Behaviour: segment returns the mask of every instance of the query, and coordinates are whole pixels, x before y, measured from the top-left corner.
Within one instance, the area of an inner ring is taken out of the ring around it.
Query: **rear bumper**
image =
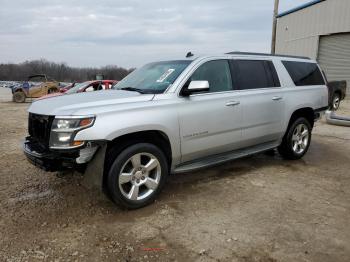
[[[92,158],[96,152],[99,147],[97,144],[93,144],[93,146],[86,146],[82,148],[70,150],[43,150],[39,148],[37,142],[34,142],[27,138],[23,144],[23,151],[27,158],[29,162],[37,167],[49,172],[62,171],[70,169],[82,169]]]

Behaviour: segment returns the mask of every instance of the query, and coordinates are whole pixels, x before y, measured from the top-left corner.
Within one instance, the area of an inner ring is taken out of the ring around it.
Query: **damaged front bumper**
[[[84,168],[87,163],[92,159],[97,151],[103,144],[103,142],[88,142],[82,147],[73,149],[65,150],[66,149],[58,150],[51,150],[44,147],[38,142],[30,139],[28,136],[23,144],[23,151],[30,163],[46,171],[52,172],[59,171],[63,171],[69,169],[80,169]]]

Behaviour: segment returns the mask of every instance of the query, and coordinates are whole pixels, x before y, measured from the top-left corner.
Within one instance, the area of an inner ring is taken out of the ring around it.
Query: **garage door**
[[[329,81],[340,80],[347,80],[347,92],[349,95],[350,89],[350,33],[345,33],[343,34],[337,34],[326,36],[321,36],[320,39],[318,59],[320,65],[325,72],[327,77]]]

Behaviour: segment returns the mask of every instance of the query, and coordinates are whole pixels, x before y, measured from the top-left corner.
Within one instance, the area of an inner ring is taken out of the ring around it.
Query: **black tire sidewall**
[[[312,133],[312,129],[311,125],[308,120],[302,117],[298,118],[291,124],[285,137],[283,140],[282,144],[279,149],[280,153],[285,157],[289,159],[299,159],[303,157],[305,155],[309,148],[311,141]],[[293,134],[296,127],[301,124],[303,124],[307,126],[309,133],[309,138],[308,143],[305,149],[302,153],[298,154],[293,150],[292,139]]]
[[[110,195],[113,201],[119,205],[128,209],[134,209],[142,207],[147,205],[153,202],[162,189],[165,183],[168,173],[168,164],[165,156],[162,150],[156,146],[152,144],[146,143],[139,143],[128,147],[119,154],[116,157],[108,171],[107,187]],[[135,154],[145,152],[146,153],[150,153],[155,156],[158,160],[160,164],[161,168],[161,176],[159,184],[157,188],[150,196],[145,199],[136,201],[127,199],[121,192],[119,186],[118,182],[121,169],[125,163],[129,158]]]

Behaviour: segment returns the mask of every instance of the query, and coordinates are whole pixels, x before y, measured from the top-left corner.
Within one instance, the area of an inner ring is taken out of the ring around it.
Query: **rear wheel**
[[[312,128],[308,120],[302,117],[300,117],[293,122],[290,126],[278,149],[279,152],[284,158],[293,160],[302,158],[307,151],[310,145],[311,139],[311,134]]]
[[[127,148],[120,153],[115,159],[108,172],[108,183],[107,185],[109,193],[113,201],[118,204],[129,209],[136,209],[147,205],[153,202],[163,187],[168,173],[168,164],[165,155],[159,148],[152,144],[146,143],[138,143]]]
[[[340,105],[340,95],[337,93],[335,93],[333,97],[332,105],[332,109],[334,110],[338,110]]]
[[[13,101],[18,103],[22,103],[26,101],[25,100],[26,96],[25,96],[24,92],[20,91],[16,92],[13,95]]]

